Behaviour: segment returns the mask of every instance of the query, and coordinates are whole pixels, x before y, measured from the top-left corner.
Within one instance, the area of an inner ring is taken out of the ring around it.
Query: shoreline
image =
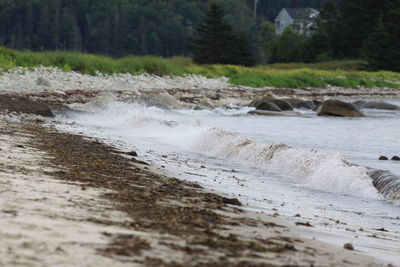
[[[400,99],[400,89],[370,89],[318,88],[292,89],[250,88],[231,86],[227,88],[214,86],[213,80],[207,81],[211,88],[194,88],[204,80],[196,81],[187,89],[181,89],[189,83],[185,80],[180,88],[148,88],[136,89],[130,86],[128,80],[112,83],[100,89],[96,89],[96,82],[89,88],[85,82],[79,85],[80,73],[75,80],[49,86],[37,85],[38,75],[17,81],[18,75],[12,86],[0,89],[2,94],[16,99],[16,110],[0,105],[3,114],[0,119],[2,126],[4,144],[23,142],[18,136],[25,136],[23,147],[17,147],[18,153],[25,153],[34,167],[40,163],[40,171],[18,168],[23,162],[16,161],[8,170],[14,176],[6,181],[6,185],[23,174],[25,183],[31,183],[29,176],[34,178],[34,186],[44,175],[51,185],[38,191],[44,194],[43,199],[52,198],[54,182],[61,187],[58,194],[68,191],[71,197],[55,198],[56,202],[38,200],[39,205],[48,205],[39,212],[41,218],[31,227],[43,231],[44,235],[56,235],[59,239],[42,240],[30,232],[25,232],[22,225],[12,229],[21,236],[11,236],[0,232],[9,238],[8,248],[0,247],[3,254],[8,250],[12,252],[7,260],[19,260],[35,267],[51,261],[71,266],[76,265],[67,258],[77,253],[76,261],[88,257],[87,265],[112,266],[130,266],[134,264],[149,266],[280,266],[284,265],[365,266],[383,266],[387,264],[375,258],[358,253],[355,245],[355,252],[324,242],[313,240],[316,235],[318,240],[329,238],[329,234],[313,231],[302,218],[291,217],[251,211],[251,206],[240,206],[239,200],[215,192],[174,173],[169,172],[154,163],[148,164],[146,155],[132,156],[107,143],[92,137],[60,132],[42,125],[45,121],[28,104],[20,102],[19,95],[39,102],[39,106],[48,105],[53,112],[65,112],[73,105],[87,103],[101,106],[103,100],[118,100],[127,101],[142,100],[166,103],[171,107],[181,107],[194,109],[198,106],[212,108],[217,106],[242,105],[248,104],[252,99],[271,94],[278,97],[294,97],[306,99],[324,99],[329,96],[360,99],[372,97]],[[20,220],[19,213],[7,208],[0,219],[0,226],[10,227],[10,220]],[[54,225],[61,219],[69,226],[65,240],[63,230]],[[26,197],[18,208],[29,211],[31,198]],[[51,248],[51,256],[47,257],[49,250],[34,250],[38,243]],[[20,188],[23,196],[29,196],[29,186]],[[29,221],[38,218],[28,212],[23,219]],[[21,240],[30,239],[31,246],[21,247]],[[68,216],[77,218],[74,222],[83,224],[71,225]],[[88,243],[79,239],[81,234],[92,240]],[[18,195],[7,198],[8,202],[18,201]],[[41,227],[44,218],[49,221],[49,227]],[[53,205],[60,207],[57,212],[49,213]],[[66,206],[70,215],[59,215]],[[18,154],[10,155],[6,152],[3,157],[13,156],[18,159]],[[315,219],[309,219],[310,224],[314,226]],[[38,254],[32,261],[32,251]],[[3,158],[3,172],[7,169]],[[179,79],[173,83],[179,84],[183,80]],[[158,86],[166,84],[159,80]],[[122,85],[123,90],[117,90]]]
[[[42,67],[33,69],[19,68],[10,72],[0,73],[0,93],[5,94],[20,94],[31,98],[40,99],[57,103],[84,103],[97,98],[113,98],[126,101],[139,100],[148,100],[145,96],[162,95],[162,99],[155,101],[159,105],[161,100],[166,102],[167,106],[186,108],[188,109],[218,107],[228,107],[232,105],[248,105],[252,100],[261,98],[267,95],[283,98],[297,98],[307,100],[316,99],[322,101],[328,98],[349,99],[358,100],[368,98],[374,98],[375,100],[400,99],[400,89],[382,88],[348,88],[329,86],[322,88],[274,88],[270,87],[256,88],[231,84],[226,78],[207,78],[199,75],[179,76],[160,76],[144,74],[138,75],[124,74],[92,76],[75,72],[64,72],[59,69]]]
[[[94,219],[90,216],[83,220],[96,225],[122,228],[123,234],[115,234],[106,229],[107,234],[103,234],[109,245],[95,245],[97,254],[91,254],[92,260],[104,256],[121,265],[134,263],[149,266],[209,265],[228,266],[277,266],[286,264],[293,265],[362,266],[375,266],[379,264],[375,259],[305,238],[301,238],[299,234],[301,226],[294,226],[276,217],[244,211],[240,207],[238,201],[217,195],[201,188],[198,184],[167,177],[148,170],[149,166],[108,146],[90,138],[59,132],[34,124],[7,124],[5,128],[14,132],[13,137],[21,134],[33,136],[30,141],[22,146],[45,152],[41,155],[49,162],[42,161],[46,167],[52,169],[44,172],[48,176],[70,184],[80,184],[73,189],[84,195],[93,190],[112,193],[103,193],[101,198],[92,201],[103,201],[104,197],[115,209],[120,211],[122,222],[110,220],[104,218]],[[89,209],[89,214],[97,211],[97,204]],[[113,214],[109,207],[104,213],[106,217],[109,212]],[[86,245],[75,241],[78,247]],[[19,253],[17,246],[13,251]],[[58,240],[64,245],[64,240]]]

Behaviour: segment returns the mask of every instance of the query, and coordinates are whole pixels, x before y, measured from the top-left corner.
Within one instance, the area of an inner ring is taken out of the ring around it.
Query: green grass
[[[323,70],[345,70],[349,71],[358,70],[368,70],[368,62],[361,60],[336,60],[334,61],[330,61],[315,63],[280,63],[262,66],[257,67],[257,68],[266,70],[271,69],[291,70],[296,69],[302,69],[307,68]]]
[[[24,67],[31,68],[41,66],[48,66],[57,67],[65,71],[75,71],[96,76],[98,72],[103,74],[124,73],[138,74],[145,73],[160,75],[180,75],[192,74],[203,75],[207,77],[228,77],[233,84],[255,87],[263,87],[268,86],[282,88],[323,87],[328,85],[354,88],[362,86],[367,87],[379,87],[400,88],[400,73],[389,72],[385,71],[373,72],[366,71],[367,63],[359,60],[345,61],[334,61],[311,64],[297,63],[264,65],[251,68],[228,65],[195,65],[189,58],[177,57],[167,59],[153,56],[132,56],[116,59],[106,56],[86,54],[78,52],[43,52],[17,51],[0,47],[0,68],[6,71],[16,67]]]

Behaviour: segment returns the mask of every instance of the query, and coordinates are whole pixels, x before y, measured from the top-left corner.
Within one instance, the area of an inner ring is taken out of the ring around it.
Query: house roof
[[[308,12],[304,12],[306,11],[319,12],[315,9],[311,8],[285,8],[288,13],[292,18],[293,19],[297,19],[304,18],[305,15],[310,13]]]

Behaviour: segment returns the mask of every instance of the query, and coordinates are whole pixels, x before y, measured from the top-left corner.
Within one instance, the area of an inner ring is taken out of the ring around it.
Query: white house
[[[279,13],[275,20],[276,29],[276,33],[280,35],[288,26],[292,26],[294,29],[303,34],[309,35],[314,27],[316,26],[316,19],[319,15],[319,11],[315,9],[311,8],[283,8]]]

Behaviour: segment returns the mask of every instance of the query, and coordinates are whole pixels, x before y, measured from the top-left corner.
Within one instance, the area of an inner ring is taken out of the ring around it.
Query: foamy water
[[[371,178],[367,175],[366,168],[349,164],[342,155],[335,153],[323,153],[312,150],[296,149],[283,144],[259,144],[238,134],[233,133],[228,131],[214,128],[206,131],[196,140],[195,147],[197,150],[207,154],[219,157],[238,161],[256,168],[261,168],[287,177],[301,182],[311,187],[341,194],[347,194],[369,198],[379,198],[379,194],[372,184]]]
[[[120,103],[111,101],[99,105],[87,104],[79,107],[87,112],[72,113],[60,118],[64,123],[63,129],[106,138],[111,143],[127,150],[134,149],[147,160],[157,165],[162,165],[178,177],[199,182],[211,189],[239,198],[250,209],[266,212],[278,210],[281,215],[292,216],[299,212],[304,220],[308,218],[316,222],[318,230],[323,233],[325,241],[340,245],[346,240],[355,244],[362,252],[377,254],[378,258],[400,264],[398,257],[400,250],[400,208],[395,202],[398,198],[398,193],[388,189],[397,187],[396,177],[400,175],[400,163],[391,161],[385,162],[376,160],[381,155],[391,156],[400,154],[400,149],[396,141],[400,132],[400,111],[365,111],[370,116],[360,119],[316,117],[312,112],[304,112],[300,117],[272,117],[247,115],[248,109],[229,110],[219,109],[211,111],[164,110],[135,103]],[[388,179],[375,174],[371,179],[371,168],[390,171],[392,178]],[[390,231],[386,240],[370,238],[380,228]],[[344,225],[326,226],[329,221],[342,221]],[[365,227],[365,234],[356,233],[346,228],[356,229]]]

